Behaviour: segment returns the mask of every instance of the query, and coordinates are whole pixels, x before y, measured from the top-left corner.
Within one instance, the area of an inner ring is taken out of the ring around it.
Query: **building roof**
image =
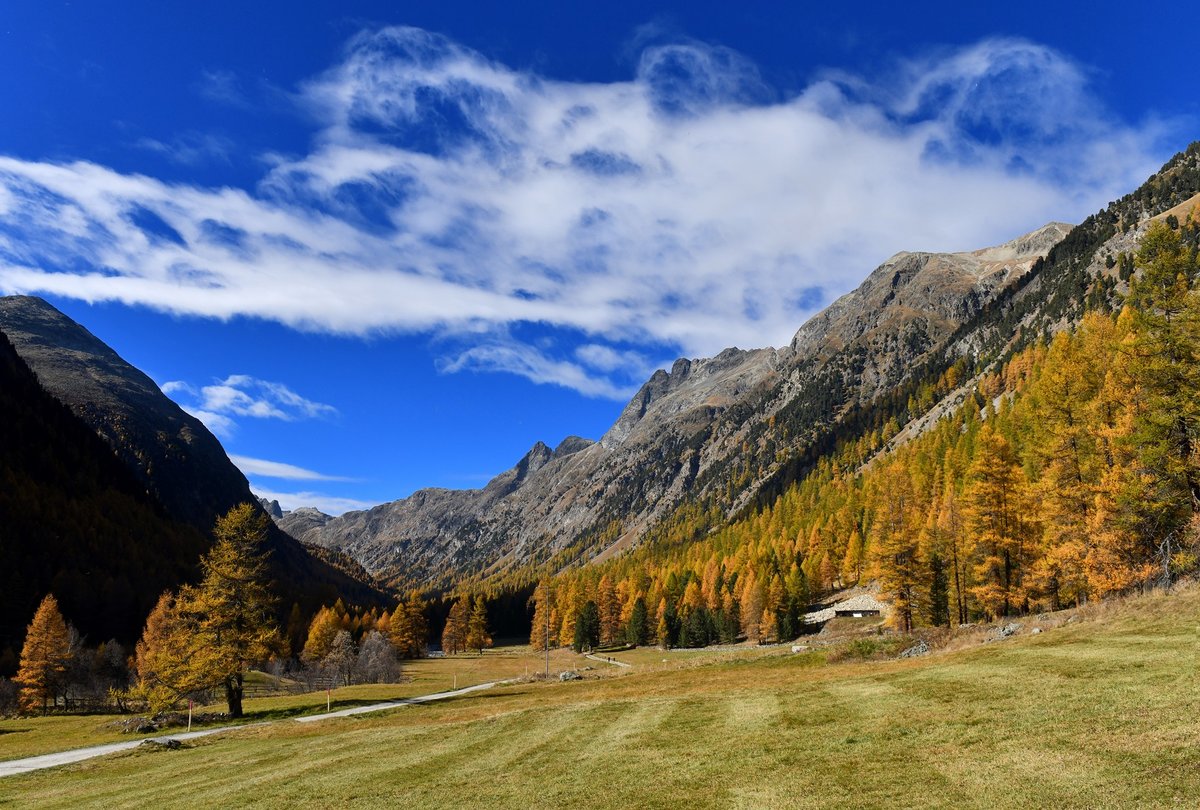
[[[887,615],[890,611],[889,606],[869,593],[860,593],[841,601],[821,610],[807,613],[804,618],[805,624],[820,624],[834,618],[838,612],[878,611],[880,615]]]
[[[859,594],[836,604],[832,608],[835,612],[852,611],[877,611],[881,614],[888,612],[888,606],[870,594]]]

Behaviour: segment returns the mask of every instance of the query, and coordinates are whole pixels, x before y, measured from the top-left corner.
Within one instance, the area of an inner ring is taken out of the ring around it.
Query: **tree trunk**
[[[225,685],[228,713],[231,718],[241,718],[243,715],[242,703],[243,697],[243,675],[240,673],[226,678]]]

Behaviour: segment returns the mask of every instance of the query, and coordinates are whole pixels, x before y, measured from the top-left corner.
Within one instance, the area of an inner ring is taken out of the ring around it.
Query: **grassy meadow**
[[[825,651],[697,660],[672,668],[644,667],[570,683],[521,683],[447,702],[313,724],[285,724],[241,730],[199,741],[181,751],[132,752],[0,781],[0,806],[180,807],[246,805],[262,807],[837,807],[1195,807],[1200,799],[1200,588],[1083,608],[1077,621],[1048,620],[1041,635],[1031,635],[1032,618],[1015,638],[910,660],[829,664]]]
[[[366,684],[332,689],[328,706],[334,710],[433,693],[495,680],[523,677],[527,672],[536,671],[545,660],[530,655],[527,646],[488,650],[481,656],[472,654],[403,662],[404,682],[399,684]],[[128,715],[87,714],[0,719],[0,762],[64,750],[132,739],[137,737],[110,727],[114,722],[128,719]],[[327,709],[326,692],[283,694],[266,697],[249,697],[244,704],[245,716],[238,722],[245,724],[323,713]],[[552,652],[553,671],[588,665],[601,666],[563,649]],[[248,691],[271,679],[251,672],[247,682]],[[225,712],[226,705],[220,702],[209,706],[196,707],[195,712]]]

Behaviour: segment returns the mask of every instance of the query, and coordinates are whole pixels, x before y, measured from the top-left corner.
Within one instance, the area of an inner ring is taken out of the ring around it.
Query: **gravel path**
[[[14,760],[0,761],[0,778],[63,765],[133,749],[148,741],[164,742],[168,740],[186,741],[223,732],[288,722],[309,723],[329,719],[381,711],[405,706],[448,699],[492,688],[513,681],[504,680],[484,683],[459,689],[393,701],[384,702],[286,720],[227,726],[147,737]]]

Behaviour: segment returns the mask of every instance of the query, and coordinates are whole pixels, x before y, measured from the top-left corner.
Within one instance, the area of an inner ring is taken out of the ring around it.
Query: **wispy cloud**
[[[644,358],[634,352],[626,353],[626,357],[636,357],[636,364],[628,366],[597,364],[595,359],[601,355],[600,348],[590,344],[576,350],[576,359],[567,358],[557,359],[548,355],[545,349],[547,341],[541,340],[537,346],[521,342],[506,334],[494,334],[467,348],[438,360],[438,370],[444,373],[456,373],[464,371],[507,372],[538,383],[555,385],[573,389],[587,396],[623,400],[633,395],[644,380],[646,365]],[[608,349],[614,358],[622,354]]]
[[[338,412],[333,406],[310,400],[298,394],[282,383],[263,380],[246,375],[230,375],[224,379],[198,388],[184,381],[169,381],[162,384],[161,389],[218,435],[228,437],[235,431],[236,424],[235,416],[289,421],[330,416]],[[316,480],[339,480],[326,478]]]
[[[238,455],[229,455],[230,460],[246,475],[285,480],[316,481],[336,481],[343,482],[355,480],[347,477],[329,475],[286,463]]]
[[[195,88],[200,95],[208,100],[240,108],[246,108],[250,106],[249,98],[237,74],[228,70],[211,70],[202,72]]]
[[[189,166],[196,166],[211,162],[229,163],[236,146],[232,140],[227,137],[211,133],[187,132],[166,141],[149,138],[141,138],[135,145],[140,148],[161,155],[174,162]]]
[[[253,316],[308,330],[362,335],[394,331],[435,335],[444,371],[499,370],[599,397],[623,398],[632,386],[623,363],[658,363],[677,354],[710,355],[727,346],[783,345],[820,304],[847,290],[889,254],[902,249],[965,249],[995,244],[1052,219],[1078,219],[1136,185],[1161,163],[1172,127],[1161,122],[1124,122],[1090,93],[1086,69],[1039,43],[1001,38],[914,57],[873,75],[826,74],[786,99],[764,84],[754,66],[730,50],[686,41],[643,48],[630,80],[603,84],[556,81],[493,62],[441,36],[409,27],[366,31],[350,41],[339,64],[296,90],[296,97],[319,125],[307,155],[275,157],[256,189],[179,186],[85,162],[59,164],[0,157],[0,289],[134,304],[208,317]],[[213,73],[203,86],[210,97],[234,101],[241,90],[232,74]],[[537,342],[514,339],[523,323],[544,330]]]

